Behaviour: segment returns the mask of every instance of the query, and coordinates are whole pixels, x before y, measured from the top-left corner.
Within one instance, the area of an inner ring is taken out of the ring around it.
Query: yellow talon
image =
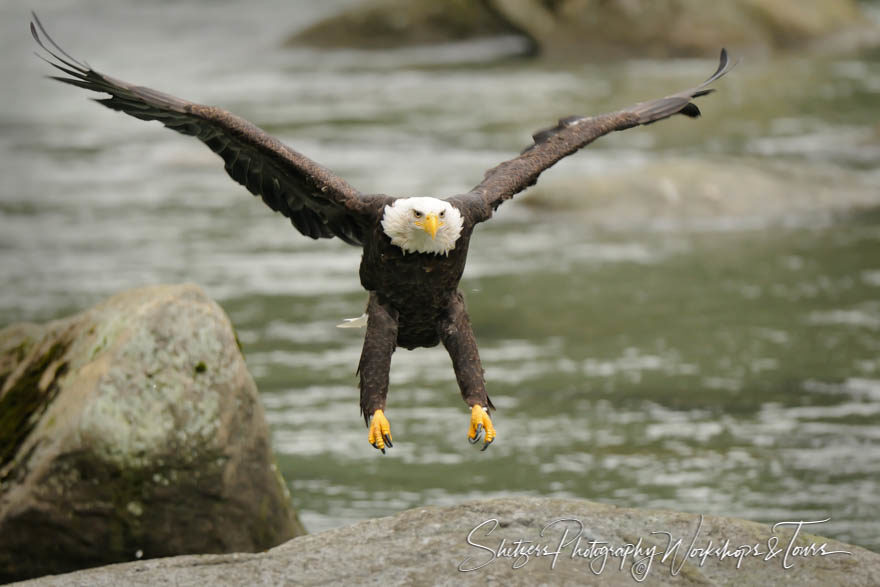
[[[473,444],[479,441],[484,429],[485,431],[485,441],[482,450],[485,450],[495,439],[496,433],[491,420],[488,414],[488,409],[478,404],[472,407],[471,417],[468,435],[469,441]]]
[[[377,408],[370,419],[369,435],[368,439],[371,445],[380,450],[384,455],[386,446],[389,448],[393,447],[389,421],[384,415],[383,410]]]

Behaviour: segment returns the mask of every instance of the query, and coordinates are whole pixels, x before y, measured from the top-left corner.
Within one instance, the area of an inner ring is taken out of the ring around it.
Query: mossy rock
[[[290,505],[290,496],[270,453],[268,429],[253,379],[248,372],[227,315],[195,285],[151,287],[124,292],[83,313],[44,325],[15,325],[0,331],[0,530],[0,582],[116,562],[186,553],[260,551],[305,532]]]

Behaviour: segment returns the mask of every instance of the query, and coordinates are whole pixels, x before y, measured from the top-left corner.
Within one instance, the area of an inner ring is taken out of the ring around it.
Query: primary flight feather
[[[155,120],[180,133],[197,137],[224,160],[226,173],[277,212],[283,213],[302,234],[316,239],[337,237],[363,250],[359,279],[369,294],[365,340],[359,364],[361,411],[369,429],[368,442],[383,452],[392,446],[391,428],[385,413],[391,357],[396,347],[430,347],[442,342],[450,356],[462,397],[471,410],[467,437],[474,444],[485,434],[484,451],[497,436],[488,411],[494,407],[487,394],[476,342],[458,285],[464,269],[470,239],[476,224],[488,220],[501,204],[534,183],[543,171],[607,133],[648,124],[679,114],[697,118],[701,113],[692,100],[714,91],[707,87],[733,68],[723,48],[716,72],[697,87],[599,116],[562,118],[557,125],[534,133],[531,144],[521,154],[487,171],[483,180],[467,193],[442,199],[430,197],[395,197],[379,194],[364,195],[329,170],[287,146],[249,122],[221,108],[197,104],[155,90],[110,77],[73,58],[51,39],[34,13],[30,28],[34,39],[49,56],[39,56],[64,74],[51,78],[110,96],[95,101],[143,120]]]

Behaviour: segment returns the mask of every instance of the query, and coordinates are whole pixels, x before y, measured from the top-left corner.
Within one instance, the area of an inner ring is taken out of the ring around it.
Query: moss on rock
[[[47,350],[39,349],[27,356],[28,341],[24,341],[12,349],[11,354],[21,362],[21,366],[3,379],[9,381],[9,385],[1,388],[4,392],[0,396],[0,481],[4,478],[4,470],[51,401],[59,390],[58,379],[66,372],[67,364],[61,360],[70,344],[60,341],[56,341],[50,344]]]

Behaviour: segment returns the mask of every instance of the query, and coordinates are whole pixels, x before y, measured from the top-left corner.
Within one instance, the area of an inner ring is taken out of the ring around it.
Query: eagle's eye
[[[422,212],[417,210],[413,210],[413,214],[415,218],[420,218],[424,215],[423,214]]]
[[[440,219],[441,218],[444,218],[445,214],[445,211],[441,211],[439,214]]]

